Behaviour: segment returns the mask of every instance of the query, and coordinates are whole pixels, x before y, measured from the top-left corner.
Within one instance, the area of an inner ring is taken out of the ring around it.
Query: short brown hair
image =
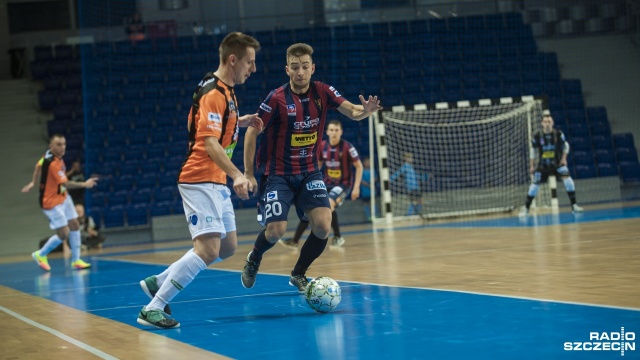
[[[343,128],[341,121],[335,119],[328,121],[327,128],[330,125],[336,125],[340,127],[340,129],[344,129]]]
[[[51,143],[57,138],[65,139],[65,135],[64,135],[60,133],[56,133],[52,135],[51,135],[49,139],[49,143]]]
[[[228,57],[233,54],[237,56],[240,59],[244,57],[246,53],[246,49],[250,47],[254,48],[257,53],[260,49],[260,43],[256,39],[249,35],[244,34],[240,32],[232,32],[225,36],[219,47],[220,62],[225,65]]]
[[[292,45],[287,49],[286,57],[287,63],[288,64],[289,63],[289,59],[293,57],[300,57],[305,55],[309,55],[312,59],[312,55],[314,51],[313,48],[309,45],[305,43],[296,43]]]

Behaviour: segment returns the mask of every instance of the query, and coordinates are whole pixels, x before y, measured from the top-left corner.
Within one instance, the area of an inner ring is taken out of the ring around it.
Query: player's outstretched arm
[[[363,166],[362,161],[359,160],[354,163],[355,170],[356,169],[354,182],[353,187],[351,194],[351,200],[355,200],[359,198],[360,194],[360,187],[362,179],[363,170]]]
[[[246,200],[250,197],[248,196],[249,186],[249,182],[240,171],[232,162],[221,145],[216,137],[210,136],[205,138],[205,148],[207,153],[213,162],[229,176],[234,182],[233,188],[236,193],[241,199]]]
[[[254,164],[256,149],[256,140],[258,135],[260,131],[254,127],[249,127],[245,133],[244,146],[244,166],[245,170],[244,175],[250,182],[254,193],[257,188],[257,181],[255,177],[254,168]]]
[[[261,132],[263,128],[263,124],[262,120],[258,115],[257,113],[253,113],[255,114],[251,114],[245,115],[240,117],[238,123],[239,123],[239,127],[251,127],[255,128],[258,132],[259,133]]]
[[[338,111],[344,115],[354,120],[358,121],[368,117],[375,112],[382,109],[380,105],[380,100],[375,96],[369,96],[367,100],[361,94],[359,98],[361,102],[361,105],[356,105],[347,100],[346,100],[338,107]]]
[[[30,182],[24,186],[21,190],[22,193],[26,193],[30,191],[33,187],[40,176],[41,172],[41,165],[39,161],[38,163],[36,163],[31,182]]]
[[[97,177],[93,177],[83,182],[69,181],[65,182],[65,187],[72,189],[81,188],[85,188],[89,189],[94,187],[97,183],[98,179]]]

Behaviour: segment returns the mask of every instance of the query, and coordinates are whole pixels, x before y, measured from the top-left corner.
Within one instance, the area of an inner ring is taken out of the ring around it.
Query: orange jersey
[[[216,183],[226,185],[227,181],[226,174],[221,168],[212,161],[205,149],[205,137],[216,137],[230,159],[237,143],[239,130],[238,121],[237,101],[233,89],[215,76],[211,79],[204,82],[201,86],[206,93],[200,98],[197,111],[193,119],[189,117],[188,121],[189,133],[189,149],[186,160],[181,169],[178,179],[178,183]]]
[[[63,160],[54,156],[50,151],[47,151],[37,164],[41,167],[40,194],[39,199],[40,205],[43,209],[48,210],[63,203],[66,199],[67,193],[66,189],[64,185],[68,180],[66,176],[66,167]]]

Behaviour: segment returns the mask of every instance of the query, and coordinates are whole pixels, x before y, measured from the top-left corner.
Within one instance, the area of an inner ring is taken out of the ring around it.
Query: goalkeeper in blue
[[[533,176],[528,192],[525,205],[520,210],[519,216],[524,216],[528,215],[531,204],[537,193],[541,184],[546,182],[550,175],[561,177],[570,200],[573,213],[580,213],[584,210],[576,202],[575,185],[567,166],[567,156],[570,150],[570,146],[561,130],[554,128],[554,121],[548,110],[544,110],[541,122],[542,130],[538,131],[533,135],[530,156],[530,172]]]
[[[413,154],[407,151],[403,156],[404,163],[402,165],[395,173],[390,176],[390,181],[393,182],[400,178],[403,178],[405,186],[410,202],[406,215],[408,216],[415,215],[422,215],[422,207],[423,203],[422,198],[422,193],[420,186],[421,181],[426,181],[428,177],[428,174],[422,174],[416,171],[413,165]]]

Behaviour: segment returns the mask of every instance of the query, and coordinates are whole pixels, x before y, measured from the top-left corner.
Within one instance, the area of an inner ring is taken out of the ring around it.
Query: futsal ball
[[[334,280],[325,276],[321,276],[310,281],[305,292],[305,298],[310,307],[316,311],[322,313],[327,313],[335,309],[341,301],[341,289],[338,283]]]

